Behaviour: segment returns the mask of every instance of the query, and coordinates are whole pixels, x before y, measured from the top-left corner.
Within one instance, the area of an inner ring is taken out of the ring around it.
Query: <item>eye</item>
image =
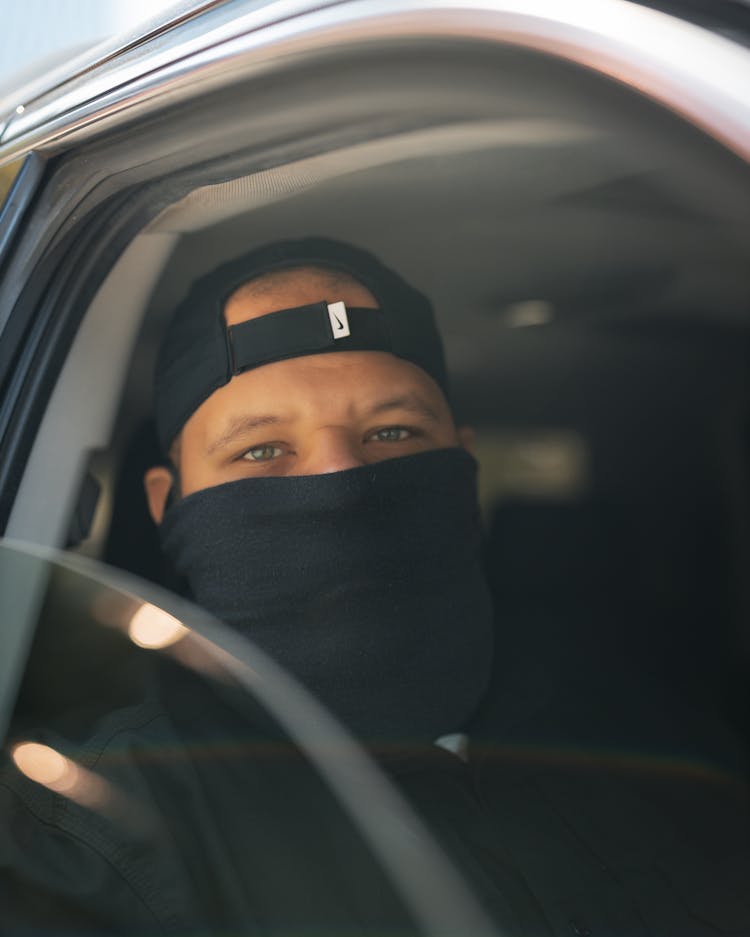
[[[372,433],[369,439],[381,442],[399,442],[407,439],[414,435],[414,432],[406,427],[395,426],[393,427],[385,427]]]
[[[283,454],[283,450],[274,444],[265,444],[253,447],[246,451],[242,456],[243,459],[252,462],[265,462],[277,458]]]

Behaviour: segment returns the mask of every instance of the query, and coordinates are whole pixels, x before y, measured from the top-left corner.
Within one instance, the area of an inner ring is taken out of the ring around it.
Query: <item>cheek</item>
[[[217,469],[204,454],[204,448],[198,444],[194,434],[185,433],[183,437],[180,460],[180,477],[183,495],[187,495],[216,483]]]

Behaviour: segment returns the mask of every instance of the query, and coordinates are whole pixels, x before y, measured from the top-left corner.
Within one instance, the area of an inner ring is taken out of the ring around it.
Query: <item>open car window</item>
[[[0,613],[4,638],[2,720],[4,738],[0,802],[4,875],[0,883],[4,925],[35,925],[39,934],[67,933],[72,925],[116,932],[182,919],[194,907],[225,922],[252,914],[263,932],[318,934],[368,921],[391,933],[498,934],[421,822],[366,754],[302,687],[250,643],[179,597],[85,559],[5,542],[0,545]]]

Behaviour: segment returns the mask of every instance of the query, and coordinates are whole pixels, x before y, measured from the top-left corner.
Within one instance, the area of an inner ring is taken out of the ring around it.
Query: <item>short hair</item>
[[[258,274],[236,288],[227,299],[225,306],[235,299],[253,299],[267,295],[291,277],[307,273],[319,276],[332,291],[345,286],[356,286],[370,291],[367,286],[351,274],[322,265],[310,264],[301,264],[297,266],[287,267]]]

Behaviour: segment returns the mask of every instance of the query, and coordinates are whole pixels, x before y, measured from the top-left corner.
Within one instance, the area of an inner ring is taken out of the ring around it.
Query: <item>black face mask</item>
[[[255,642],[299,679],[357,735],[372,740],[424,741],[461,728],[483,695],[489,675],[492,650],[492,617],[489,593],[481,568],[475,461],[462,449],[441,449],[325,475],[243,479],[193,493],[167,510],[161,529],[163,547],[179,573],[188,580],[193,600]]]

